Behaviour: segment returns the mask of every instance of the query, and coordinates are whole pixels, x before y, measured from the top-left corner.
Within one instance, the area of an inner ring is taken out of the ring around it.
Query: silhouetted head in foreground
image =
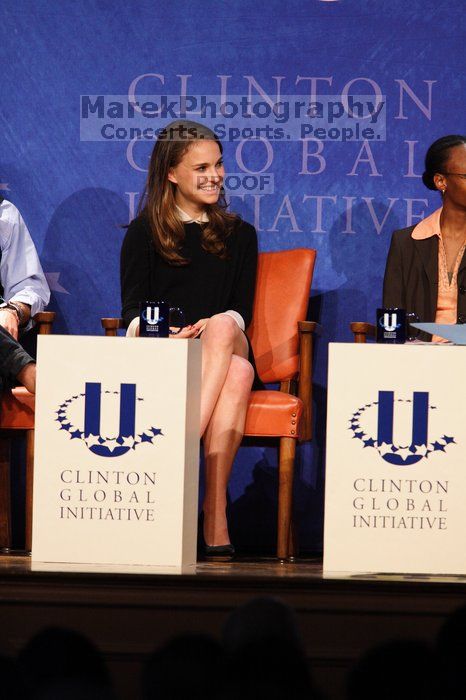
[[[466,606],[460,608],[450,615],[441,628],[436,640],[436,647],[443,679],[444,695],[448,700],[466,696]]]
[[[143,700],[207,700],[217,698],[222,681],[223,663],[223,652],[220,644],[208,635],[198,634],[186,634],[173,639],[153,654],[147,661],[144,667],[142,680]]]
[[[23,678],[33,698],[53,698],[65,697],[75,700],[94,700],[94,698],[112,698],[112,693],[109,675],[100,653],[90,641],[78,632],[62,628],[49,627],[36,634],[19,654],[18,662]]]
[[[239,697],[243,700],[278,700],[285,697],[289,700],[312,699],[318,696],[313,686],[308,666],[293,610],[280,600],[273,598],[257,598],[240,607],[231,614],[225,625],[223,635],[225,648],[228,654],[227,665],[227,685],[221,700],[232,700]]]
[[[351,671],[348,678],[347,694],[348,700],[412,700],[417,697],[426,700],[439,700],[439,689],[438,668],[433,651],[422,642],[406,640],[395,640],[377,646],[362,656]]]

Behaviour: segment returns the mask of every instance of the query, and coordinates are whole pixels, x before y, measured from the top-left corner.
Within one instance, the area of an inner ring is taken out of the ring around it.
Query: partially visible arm
[[[383,306],[387,308],[405,308],[405,290],[403,274],[402,258],[397,230],[392,235],[391,243],[387,258],[383,284]]]
[[[122,245],[120,260],[120,270],[122,314],[127,326],[133,319],[139,316],[139,303],[149,298],[151,286],[150,281],[150,247],[151,243],[148,230],[140,219],[135,219],[129,226]]]
[[[230,302],[228,311],[233,311],[240,315],[244,323],[244,329],[248,327],[252,319],[253,306],[255,290],[257,266],[258,252],[257,234],[253,226],[248,225],[237,235],[245,237],[239,243],[242,248],[241,263]],[[234,319],[238,322],[238,318]]]
[[[151,242],[150,233],[142,221],[138,219],[133,221],[129,226],[122,245],[120,261],[121,294],[122,302],[122,315],[128,327],[127,336],[139,336],[139,321],[140,303],[150,297],[151,291],[151,268],[150,264],[151,252]],[[177,338],[187,338],[196,336],[198,330],[189,326],[178,334],[170,337]]]
[[[7,331],[0,327],[0,371],[1,377],[11,384],[17,379],[26,386],[29,391],[34,392],[35,388],[35,365],[31,365],[34,361],[18,342],[16,342]]]
[[[19,305],[25,316],[23,325],[28,328],[32,325],[30,319],[37,313],[44,310],[50,299],[50,291],[43,272],[34,244],[24,221],[16,207],[9,202],[2,202],[0,223],[1,229],[2,253],[0,265],[0,277],[4,290],[4,299]]]
[[[4,329],[17,341],[19,334],[19,317],[16,311],[12,309],[8,308],[0,308],[0,326]]]

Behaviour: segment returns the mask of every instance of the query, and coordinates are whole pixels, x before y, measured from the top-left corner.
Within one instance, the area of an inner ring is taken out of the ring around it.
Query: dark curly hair
[[[449,157],[451,149],[457,146],[466,145],[466,136],[460,135],[447,135],[436,140],[429,148],[426,154],[425,161],[425,170],[422,176],[422,180],[425,186],[431,190],[437,190],[434,180],[434,175],[444,171],[444,167]]]

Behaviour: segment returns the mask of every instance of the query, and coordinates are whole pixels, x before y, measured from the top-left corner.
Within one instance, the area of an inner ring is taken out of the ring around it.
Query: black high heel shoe
[[[204,513],[202,510],[199,514],[198,523],[198,551],[202,554],[204,559],[219,559],[217,560],[227,561],[233,558],[235,554],[235,548],[231,543],[223,545],[207,545],[204,540],[203,533],[204,517]]]
[[[231,544],[227,544],[223,545],[204,545],[204,554],[206,558],[220,558],[225,560],[232,559],[235,554],[235,547]]]

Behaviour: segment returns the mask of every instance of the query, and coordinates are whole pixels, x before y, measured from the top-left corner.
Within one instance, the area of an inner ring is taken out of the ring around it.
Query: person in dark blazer
[[[416,225],[393,232],[387,260],[383,288],[383,305],[387,308],[402,308],[417,315],[421,322],[456,323],[466,323],[466,136],[450,135],[438,139],[428,149],[425,160],[425,171],[422,177],[424,185],[431,190],[438,190],[442,198],[442,206]],[[419,340],[431,340],[430,334],[419,333]]]

